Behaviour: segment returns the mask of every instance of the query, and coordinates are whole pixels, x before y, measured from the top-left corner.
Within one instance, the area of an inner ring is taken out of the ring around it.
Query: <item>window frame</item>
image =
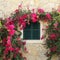
[[[39,39],[41,40],[24,40],[22,40],[27,42],[25,43],[43,43],[43,40]],[[40,36],[41,38],[44,33],[45,32],[41,29],[43,29],[45,25],[44,23],[40,21],[39,24],[40,22]],[[21,38],[23,39],[23,30],[21,30],[22,33]]]

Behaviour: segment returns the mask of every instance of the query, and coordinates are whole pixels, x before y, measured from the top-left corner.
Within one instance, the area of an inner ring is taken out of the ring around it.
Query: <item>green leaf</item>
[[[2,27],[2,24],[0,20],[0,27]]]
[[[2,40],[0,36],[0,42]]]
[[[2,56],[1,58],[0,56],[0,60],[3,60]]]

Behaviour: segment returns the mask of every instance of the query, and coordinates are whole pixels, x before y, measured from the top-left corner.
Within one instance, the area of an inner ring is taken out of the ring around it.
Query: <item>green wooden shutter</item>
[[[26,27],[23,31],[23,39],[26,40],[36,40],[40,39],[40,23],[38,22],[34,23],[29,24],[31,25],[26,25]]]

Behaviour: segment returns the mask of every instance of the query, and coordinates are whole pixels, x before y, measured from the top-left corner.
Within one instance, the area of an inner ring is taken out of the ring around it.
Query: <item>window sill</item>
[[[41,40],[23,40],[27,42],[25,43],[43,43],[45,41]]]
[[[44,42],[44,40],[40,40],[42,39],[38,40],[22,40],[27,42],[25,43],[39,43],[43,44]],[[42,29],[47,25],[42,22],[40,22],[40,27],[41,25],[40,30],[40,37],[42,37],[44,33],[44,31]],[[21,38],[24,38],[22,37],[23,35],[23,31],[22,29],[22,34]]]

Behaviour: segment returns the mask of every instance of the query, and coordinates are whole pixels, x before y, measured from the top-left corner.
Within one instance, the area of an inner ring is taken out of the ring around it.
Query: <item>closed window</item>
[[[26,27],[23,31],[23,39],[26,40],[39,40],[40,38],[40,23],[38,22],[34,23],[33,24],[32,21],[30,25],[26,24]]]

